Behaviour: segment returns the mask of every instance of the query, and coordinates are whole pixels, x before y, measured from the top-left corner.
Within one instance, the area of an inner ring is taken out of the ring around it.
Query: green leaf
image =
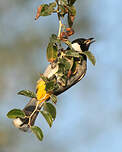
[[[74,4],[76,0],[68,0],[68,4],[71,5],[73,5]]]
[[[57,102],[57,96],[56,96],[53,94],[51,94],[50,97],[53,103],[56,104]]]
[[[68,8],[69,12],[68,13],[68,21],[69,27],[72,27],[76,14],[76,10],[74,6],[72,6]]]
[[[58,50],[57,45],[53,43],[49,43],[47,49],[47,58],[49,62],[54,62],[52,61],[56,60],[58,52]]]
[[[41,111],[41,113],[47,122],[50,127],[52,126],[53,120],[53,119],[50,113],[46,111]]]
[[[86,55],[93,65],[95,65],[96,61],[96,60],[93,54],[89,51],[84,51],[86,52],[82,52],[82,54]]]
[[[72,48],[72,44],[68,39],[67,41],[63,42],[69,46],[69,48],[73,49]]]
[[[73,6],[69,7],[68,6],[69,14],[72,16],[76,16],[76,8]]]
[[[75,74],[77,70],[76,71],[77,67],[77,62],[74,62],[71,70],[73,75],[74,74]]]
[[[64,5],[62,4],[67,5],[67,0],[60,0],[61,5]]]
[[[40,76],[40,77],[43,81],[47,82],[48,80],[47,76],[46,78],[42,73]]]
[[[73,20],[72,22],[71,17],[68,12],[68,23],[69,27],[72,27],[73,25]]]
[[[33,92],[29,90],[23,90],[17,93],[18,95],[22,95],[32,98],[36,98],[36,94]]]
[[[69,60],[65,58],[61,58],[60,60],[59,58],[59,64],[62,64],[64,68],[64,71],[62,72],[66,73],[68,73],[66,72],[70,70],[72,66],[72,62],[74,61],[70,60]]]
[[[60,60],[58,66],[59,66],[58,70],[57,74],[58,72],[58,77],[62,77],[64,74],[65,69],[64,64],[60,63]]]
[[[54,3],[50,3],[49,5],[47,4],[43,4],[39,7],[41,7],[40,16],[48,16],[52,14],[54,10],[54,9],[56,6],[56,2],[52,2]]]
[[[14,109],[12,110],[7,113],[7,117],[11,119],[14,119],[18,117],[20,118],[24,118],[25,116],[25,114],[22,110],[18,109]]]
[[[56,88],[57,90],[59,86],[58,85],[56,79],[52,79],[54,80],[47,81],[46,84],[46,89],[45,89],[48,93],[53,92]]]
[[[56,117],[56,108],[52,105],[54,104],[49,103],[45,103],[44,105],[44,109],[43,107],[44,111],[46,111],[51,114],[51,115],[54,121]]]
[[[66,56],[75,57],[79,58],[80,56],[81,55],[77,52],[72,50],[67,50],[66,52]]]
[[[58,35],[52,34],[50,38],[50,43],[56,44],[54,43],[61,43],[61,40],[56,36]]]
[[[57,41],[57,35],[53,34],[52,34],[50,38],[50,42],[52,43],[56,43]]]
[[[55,87],[55,85],[54,81],[48,81],[46,84],[46,91],[49,92],[53,91]]]
[[[62,17],[63,17],[68,13],[68,9],[67,9],[66,5],[59,5],[59,9],[60,11],[59,12]]]
[[[43,139],[43,133],[41,129],[39,127],[35,126],[31,126],[31,129],[32,131],[41,142]]]

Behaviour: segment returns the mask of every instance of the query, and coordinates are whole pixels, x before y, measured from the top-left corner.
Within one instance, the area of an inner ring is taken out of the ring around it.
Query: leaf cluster
[[[72,27],[76,14],[76,7],[75,9],[74,4],[76,0],[56,0],[56,2],[54,2],[47,4],[42,4],[38,7],[37,12],[35,19],[37,20],[40,16],[48,16],[54,13],[57,13],[59,18],[62,17],[63,19],[66,14],[67,14],[68,21],[69,27]]]
[[[45,101],[42,106],[41,111],[40,109],[40,114],[42,114],[42,115],[45,119],[49,126],[52,127],[53,121],[55,120],[56,116],[56,109],[54,105],[50,103]],[[17,109],[13,109],[11,110],[7,113],[7,117],[11,119],[21,118],[24,119],[29,118],[31,121],[31,117],[34,115],[27,116],[24,112],[23,110]],[[29,126],[32,131],[37,137],[41,142],[43,138],[43,133],[41,129],[37,126],[32,126],[31,123],[28,123]],[[27,90],[23,90],[21,91],[16,94],[21,95],[22,95],[32,98],[36,98],[36,94],[34,92]],[[56,104],[57,100],[57,97],[56,96],[52,94],[50,97],[53,103]],[[38,110],[39,109],[35,107],[34,111],[32,112],[33,114],[37,112]],[[44,77],[43,78],[44,80]]]

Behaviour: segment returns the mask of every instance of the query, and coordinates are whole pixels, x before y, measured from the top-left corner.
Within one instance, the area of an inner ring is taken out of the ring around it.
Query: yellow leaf
[[[42,102],[49,98],[51,96],[46,92],[45,88],[46,90],[46,85],[44,81],[42,80],[41,80],[37,82],[36,92],[36,96],[38,101]]]

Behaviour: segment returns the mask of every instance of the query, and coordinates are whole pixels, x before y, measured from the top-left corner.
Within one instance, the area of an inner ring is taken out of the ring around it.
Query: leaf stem
[[[58,4],[57,10],[57,14],[59,22],[59,28],[58,33],[58,37],[60,40],[60,36],[62,27],[63,24],[62,24],[60,15],[59,10],[59,0],[56,0],[57,6]]]
[[[62,23],[60,19],[59,21],[59,29],[58,34],[58,38],[60,38],[62,26]]]
[[[34,110],[30,116],[29,117],[29,121],[28,124],[30,128],[31,126],[31,119],[33,115],[37,110],[38,109],[39,101],[38,101]]]
[[[29,117],[29,121],[28,124],[30,128],[31,126],[31,119],[34,114],[34,113],[38,111],[38,107],[40,103],[40,100],[39,102],[38,100],[35,108],[31,115]],[[41,109],[44,103],[45,102],[43,102],[40,108]]]

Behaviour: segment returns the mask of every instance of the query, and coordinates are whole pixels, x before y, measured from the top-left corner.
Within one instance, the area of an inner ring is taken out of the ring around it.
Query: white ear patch
[[[79,44],[78,43],[74,43],[73,42],[72,47],[75,51],[82,52],[82,51]]]

